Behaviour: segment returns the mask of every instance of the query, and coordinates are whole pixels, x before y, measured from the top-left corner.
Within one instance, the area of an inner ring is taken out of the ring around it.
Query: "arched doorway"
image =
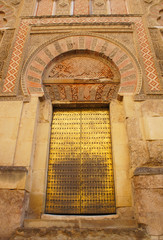
[[[24,93],[27,94],[27,90],[31,95],[38,96],[44,96],[50,99],[54,107],[54,115],[56,111],[56,106],[63,107],[75,107],[78,112],[78,106],[83,107],[92,107],[97,109],[97,107],[106,107],[117,98],[117,94],[123,95],[125,91],[129,94],[135,93],[140,89],[141,83],[141,71],[133,56],[128,54],[124,50],[114,43],[93,37],[87,36],[75,36],[51,42],[37,50],[27,62],[22,75],[22,85]],[[116,175],[117,181],[118,195],[118,203],[120,206],[123,198],[127,200],[125,204],[126,205],[130,204],[131,195],[126,197],[121,192],[119,185],[122,179],[124,180],[123,185],[126,181],[128,185],[130,181],[123,176]],[[71,70],[68,76],[66,75],[67,67],[73,69],[74,75]],[[87,59],[84,69],[85,69],[84,74],[80,71],[86,59]],[[115,200],[114,202],[114,211],[105,211],[106,214],[115,212]],[[91,69],[98,71],[87,71],[91,65]],[[113,106],[112,111],[119,106]],[[124,171],[126,171],[128,165],[126,165]],[[80,62],[82,64],[76,64],[76,62]],[[122,147],[121,152],[126,147]],[[97,47],[92,46],[96,43]],[[61,66],[62,71],[58,70]],[[75,57],[78,61],[74,61]],[[92,72],[92,77],[89,73]],[[55,211],[50,213],[57,213]],[[104,73],[99,75],[100,72]],[[120,84],[120,91],[119,88],[119,82]]]
[[[54,102],[58,101],[62,102],[62,109],[54,109],[52,124],[49,158],[46,203],[46,213],[55,214],[110,214],[116,212],[115,203],[115,196],[113,170],[111,140],[110,118],[109,109],[104,108],[104,105],[100,108],[95,105],[95,102],[108,102],[117,92],[119,86],[120,76],[118,69],[110,59],[110,61],[96,53],[89,51],[72,51],[67,54],[63,54],[52,61],[46,68],[43,75],[43,82],[46,94]],[[76,107],[72,108],[71,102],[76,103]],[[81,106],[79,103],[88,101]],[[94,103],[94,107],[90,108],[92,102]],[[101,95],[102,91],[106,93]]]

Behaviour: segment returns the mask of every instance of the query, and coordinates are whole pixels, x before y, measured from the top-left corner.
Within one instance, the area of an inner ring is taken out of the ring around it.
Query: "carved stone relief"
[[[15,17],[14,13],[15,15],[14,8],[10,6],[12,5],[11,2],[8,6],[5,1],[0,0],[0,28],[8,27],[12,27],[14,25],[15,21]]]
[[[149,4],[153,2],[153,0],[144,0],[144,2]]]
[[[149,9],[148,21],[151,27],[152,26],[160,26],[158,25],[162,26],[163,24],[163,0],[160,0],[158,3],[154,3]]]
[[[86,54],[82,55],[78,55],[76,54],[71,56],[63,58],[63,59],[59,61],[55,61],[55,62],[50,68],[46,76],[49,79],[80,79],[85,80],[83,79],[90,80],[105,79],[113,81],[112,80],[116,77],[114,76],[116,73],[116,69],[114,69],[114,71],[105,63],[96,58],[90,57],[90,56]]]
[[[11,4],[16,5],[17,5],[23,0],[11,0]]]
[[[106,0],[93,0],[92,4],[93,2],[92,10],[93,8],[93,14],[106,14],[107,13]]]
[[[4,11],[0,11],[0,28],[6,27],[5,26],[7,23],[7,19],[5,17],[5,12]]]
[[[70,0],[56,0],[56,15],[69,15],[70,13]]]
[[[120,74],[116,66],[112,62],[94,54],[83,52],[77,52],[72,54],[66,54],[55,59],[47,66],[44,74],[43,81],[45,88],[46,95],[53,101],[71,101],[69,102],[78,101],[104,101],[108,102],[117,95],[117,92],[119,88],[120,78]]]
[[[161,27],[162,25],[163,27],[163,10],[162,8],[159,12],[159,16],[157,20],[157,21]]]

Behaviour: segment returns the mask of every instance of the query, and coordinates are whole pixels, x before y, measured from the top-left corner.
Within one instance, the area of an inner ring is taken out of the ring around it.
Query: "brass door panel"
[[[109,115],[109,111],[104,109],[81,109],[77,110],[57,110],[54,112],[52,126],[50,150],[48,176],[46,204],[46,213],[63,214],[104,214],[115,213],[115,200],[114,185],[111,146],[110,122]]]

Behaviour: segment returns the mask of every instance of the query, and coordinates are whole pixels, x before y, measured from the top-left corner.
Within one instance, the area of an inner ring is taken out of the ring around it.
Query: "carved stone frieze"
[[[45,87],[45,93],[48,98],[52,101],[69,102],[77,102],[75,101],[82,102],[108,102],[108,103],[113,99],[117,98],[118,91],[119,87],[119,84],[117,83],[97,84],[93,83],[95,84],[46,84]]]

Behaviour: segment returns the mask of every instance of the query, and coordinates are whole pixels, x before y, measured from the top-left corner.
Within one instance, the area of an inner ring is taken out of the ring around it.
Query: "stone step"
[[[69,228],[90,229],[125,229],[133,228],[133,229],[137,228],[137,222],[133,219],[122,219],[118,218],[118,216],[90,216],[61,216],[47,215],[43,215],[41,219],[26,219],[24,222],[24,227],[27,228],[48,228],[52,227],[61,228]]]
[[[143,229],[138,229],[137,222],[133,219],[121,219],[118,215],[104,216],[61,216],[49,215],[45,214],[47,215],[42,215],[41,219],[26,219],[24,222],[24,227],[17,230],[17,231],[11,239],[12,240],[26,240],[24,239],[33,240],[150,240],[150,238]]]
[[[72,228],[58,228],[53,227],[49,228],[22,228],[18,230],[10,240],[63,240],[150,240],[151,238],[146,234],[144,230],[140,229],[133,229],[129,228],[121,229],[91,229],[84,228],[86,229]]]

